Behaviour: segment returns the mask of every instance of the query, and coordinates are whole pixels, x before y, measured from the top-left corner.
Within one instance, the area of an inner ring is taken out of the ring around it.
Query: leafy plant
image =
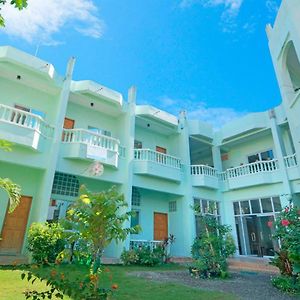
[[[26,0],[10,0],[10,4],[14,6],[18,9],[21,10],[24,8],[26,8],[28,4],[27,2],[29,2]],[[5,22],[3,17],[0,13],[0,27],[1,27],[5,26]],[[2,6],[6,4],[7,0],[0,0],[0,5],[2,5]],[[1,11],[1,7],[0,9]]]
[[[227,263],[226,259],[235,253],[236,249],[234,242],[230,234],[231,230],[229,226],[225,225],[220,225],[214,216],[207,215],[202,215],[200,220],[202,224],[202,231],[201,235],[196,238],[192,246],[192,255],[195,260],[194,266],[190,269],[191,275],[193,275],[192,271],[200,277],[210,278],[211,277],[225,277],[227,270]]]
[[[28,242],[28,249],[32,254],[33,260],[37,263],[41,264],[45,264],[54,263],[59,253],[63,251],[65,247],[66,243],[63,233],[63,229],[60,224],[52,223],[33,223],[29,229]]]
[[[118,193],[115,186],[109,190],[96,193],[92,193],[83,186],[80,190],[80,196],[70,208],[67,213],[67,220],[74,230],[78,232],[81,238],[87,243],[91,244],[91,249],[93,265],[93,273],[97,273],[98,268],[100,267],[101,259],[104,248],[108,246],[113,240],[120,241],[124,241],[129,233],[138,233],[140,229],[139,225],[134,227],[135,228],[124,227],[124,223],[129,220],[132,213],[126,209],[127,205],[123,195]]]
[[[272,279],[272,284],[277,288],[285,292],[293,294],[300,294],[300,279],[299,277],[281,276],[280,277],[276,277]]]

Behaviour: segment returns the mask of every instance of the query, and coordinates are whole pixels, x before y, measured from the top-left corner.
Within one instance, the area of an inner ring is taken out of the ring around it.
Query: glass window
[[[53,186],[52,189],[52,193],[55,194],[60,195],[64,195],[76,197],[78,196],[79,186],[79,182],[76,176],[63,173],[59,172],[56,172],[54,178]]]
[[[281,201],[280,203],[280,198],[278,197],[274,197],[272,198],[273,200],[273,204],[275,212],[280,212],[282,210]]]
[[[111,132],[107,130],[102,129],[91,126],[88,126],[88,130],[94,132],[94,133],[103,135],[111,137]]]
[[[131,215],[131,227],[133,227],[137,225],[139,225],[140,221],[140,212],[137,210],[133,210],[134,214],[135,213],[132,217]]]
[[[258,199],[254,199],[256,200],[250,200],[251,204],[252,213],[261,213],[260,204]]]
[[[208,213],[208,204],[207,200],[202,200],[202,212],[204,213]]]
[[[177,202],[175,201],[170,201],[169,204],[169,212],[176,212],[177,210]]]
[[[132,187],[132,197],[131,202],[132,206],[140,206],[141,204],[141,196],[139,191],[138,188],[134,187]]]
[[[235,202],[233,203],[234,209],[234,214],[236,215],[240,215],[241,213],[240,214],[240,209],[239,202]]]
[[[137,140],[134,140],[134,149],[142,149],[142,142]]]
[[[261,160],[270,160],[274,159],[273,150],[267,150],[269,151],[262,152],[261,155]]]
[[[241,203],[241,208],[242,214],[250,214],[250,210],[249,201],[247,200],[248,201],[243,201],[239,202]]]
[[[255,162],[259,160],[259,155],[257,154],[249,156],[248,157],[248,162],[251,163]]]
[[[271,198],[263,198],[261,199],[262,209],[264,213],[273,212],[271,200]]]

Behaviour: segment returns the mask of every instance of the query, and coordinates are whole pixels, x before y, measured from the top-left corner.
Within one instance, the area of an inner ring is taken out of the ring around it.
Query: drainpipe
[[[272,135],[274,143],[274,145],[277,156],[280,171],[283,187],[283,192],[280,196],[281,203],[282,207],[283,207],[289,204],[289,201],[292,197],[292,193],[287,171],[284,160],[284,145],[281,133],[276,122],[276,114],[274,109],[270,110],[269,109],[270,128],[271,126]]]

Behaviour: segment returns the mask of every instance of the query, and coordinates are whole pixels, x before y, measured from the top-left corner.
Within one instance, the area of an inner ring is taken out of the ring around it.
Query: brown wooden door
[[[168,214],[164,213],[156,213],[155,211],[154,216],[154,240],[162,241],[168,237]]]
[[[64,118],[64,122],[63,127],[65,129],[74,129],[74,127],[75,121],[71,119],[67,118]],[[64,141],[66,136],[66,139],[69,141],[71,141],[73,133],[66,134],[64,131],[62,134],[62,141]]]
[[[32,197],[22,196],[19,206],[10,214],[7,211],[5,218],[4,224],[2,230],[0,244],[0,253],[7,253],[16,254],[21,252],[22,248],[28,220],[29,212],[31,207]]]

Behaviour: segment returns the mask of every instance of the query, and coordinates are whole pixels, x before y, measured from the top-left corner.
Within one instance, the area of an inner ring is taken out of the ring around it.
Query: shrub
[[[163,247],[162,246],[158,246],[152,250],[147,246],[140,246],[142,247],[135,248],[127,251],[125,250],[122,252],[121,257],[122,262],[126,265],[141,265],[152,266],[160,264],[163,264],[165,261],[165,252]]]
[[[277,288],[285,292],[293,294],[300,294],[300,279],[299,277],[281,276],[272,279],[272,284]]]
[[[194,266],[190,269],[191,275],[195,275],[198,277],[208,278],[213,277],[226,277],[227,267],[227,258],[235,253],[236,249],[233,239],[230,234],[230,227],[226,225],[220,225],[214,217],[207,215],[203,215],[201,218],[203,231],[200,236],[195,239],[192,248],[192,255],[195,260]]]
[[[63,228],[59,224],[53,223],[33,223],[29,229],[28,242],[28,249],[32,254],[33,259],[36,263],[43,264],[54,263],[59,253],[63,251],[65,247],[66,242],[63,236]]]

